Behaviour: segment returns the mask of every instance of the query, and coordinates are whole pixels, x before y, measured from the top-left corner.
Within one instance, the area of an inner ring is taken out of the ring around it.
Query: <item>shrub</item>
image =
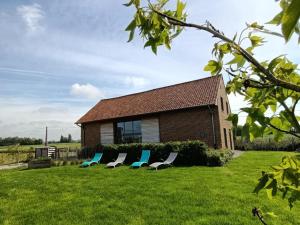
[[[207,157],[207,165],[210,166],[222,166],[226,164],[230,159],[232,159],[234,153],[233,152],[233,151],[228,149],[222,150],[208,149],[210,150],[206,151]]]
[[[51,161],[51,158],[45,157],[41,157],[34,159],[33,159],[29,161],[36,162],[47,162]]]
[[[280,151],[294,151],[299,148],[300,148],[300,139],[294,137],[290,135],[286,135],[282,140],[278,142],[274,140],[274,138],[271,134],[270,136],[260,137],[262,138],[257,138],[252,142],[246,141],[248,140],[244,140],[240,137],[237,137],[235,141],[235,148],[241,150],[259,150]]]
[[[173,165],[192,166],[197,165],[201,165],[220,166],[225,164],[232,156],[232,151],[226,150],[209,150],[206,144],[200,141],[185,141],[183,142],[154,143],[141,143],[123,144],[117,145],[115,144],[99,146],[98,148],[103,154],[102,162],[106,163],[113,160],[117,158],[118,153],[127,153],[125,164],[130,164],[135,161],[139,160],[142,150],[151,150],[151,155],[150,162],[158,161],[162,161],[166,159],[170,152],[178,152],[178,156]]]

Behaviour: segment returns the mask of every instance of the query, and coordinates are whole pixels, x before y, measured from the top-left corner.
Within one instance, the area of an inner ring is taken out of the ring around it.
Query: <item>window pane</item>
[[[133,132],[133,130],[132,121],[127,121],[129,122],[125,122],[125,134],[132,134]]]
[[[117,144],[126,143],[139,143],[142,141],[141,130],[141,121],[127,121],[125,122],[118,122],[116,125],[116,129],[115,134],[116,140],[115,140]]]
[[[141,121],[133,121],[133,133],[136,135],[141,134]]]
[[[228,102],[226,102],[226,107],[227,115],[229,113],[229,109]]]
[[[119,122],[121,123],[117,123],[116,138],[117,143],[121,143],[123,142],[124,126],[124,122]]]
[[[222,97],[220,98],[221,102],[221,107],[222,111],[224,111],[223,98]]]
[[[228,148],[227,137],[227,133],[225,128],[223,128],[224,132],[224,136],[225,144],[226,148]]]

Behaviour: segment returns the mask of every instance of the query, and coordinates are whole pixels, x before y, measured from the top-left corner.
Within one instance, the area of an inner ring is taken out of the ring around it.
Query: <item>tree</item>
[[[172,10],[165,7],[169,0],[157,0],[152,3],[150,1],[130,0],[125,6],[135,8],[135,13],[132,20],[127,27],[125,31],[129,31],[129,41],[133,40],[136,29],[140,36],[145,42],[144,47],[151,47],[152,52],[156,54],[159,46],[164,46],[171,50],[171,42],[186,28],[192,28],[209,33],[212,37],[217,39],[212,51],[213,57],[204,68],[205,71],[210,71],[212,75],[219,75],[222,71],[232,77],[226,86],[227,93],[239,93],[251,106],[240,110],[248,115],[242,130],[242,136],[252,141],[255,138],[267,134],[273,134],[276,140],[281,139],[286,133],[294,136],[300,139],[300,117],[296,115],[296,108],[300,98],[300,76],[298,72],[298,65],[290,61],[287,57],[282,55],[274,58],[261,61],[257,60],[254,56],[253,51],[257,48],[263,45],[266,40],[257,34],[261,33],[277,36],[283,38],[288,42],[293,34],[298,35],[300,43],[300,25],[299,21],[300,13],[300,0],[280,0],[281,12],[274,17],[269,23],[281,26],[282,33],[275,32],[255,22],[246,25],[245,29],[231,38],[226,36],[223,32],[216,28],[208,21],[203,25],[196,24],[187,22],[187,13],[184,11],[186,4],[179,0],[177,2],[176,9]],[[272,179],[282,179],[287,174],[284,172],[280,173],[276,176],[264,174],[261,181],[267,181],[261,183],[254,191],[258,191],[263,188],[273,189],[272,195],[275,195],[278,190],[282,191],[286,197],[289,192],[293,196],[293,191],[300,193],[299,183],[300,175],[300,171],[293,165],[292,161],[299,162],[297,158],[293,158],[289,166],[285,158],[283,160],[286,167],[293,167],[292,175],[296,177],[295,182],[289,182],[289,184],[282,182],[283,187],[288,187],[288,191],[284,192],[280,186],[280,182],[270,180]],[[236,126],[238,122],[238,114],[231,114],[228,119]],[[271,117],[266,112],[272,112]],[[291,187],[296,188],[291,191]]]
[[[71,134],[68,134],[68,137],[67,142],[70,143],[72,142],[72,138]]]

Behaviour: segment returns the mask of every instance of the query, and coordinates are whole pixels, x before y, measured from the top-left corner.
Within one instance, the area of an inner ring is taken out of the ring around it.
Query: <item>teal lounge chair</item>
[[[95,164],[99,164],[100,161],[102,157],[103,153],[95,153],[95,154],[92,160],[83,162],[80,166],[81,167],[86,167],[91,166]]]
[[[144,150],[143,149],[142,154],[140,161],[132,163],[131,166],[133,168],[138,168],[145,164],[149,164],[148,163],[150,156],[150,150]]]

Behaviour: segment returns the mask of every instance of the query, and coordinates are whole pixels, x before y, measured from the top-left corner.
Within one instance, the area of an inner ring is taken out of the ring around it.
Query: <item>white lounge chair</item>
[[[106,166],[107,167],[114,167],[114,168],[119,165],[124,163],[125,159],[126,159],[127,153],[119,153],[118,158],[117,157],[116,161],[108,163]]]
[[[157,171],[158,167],[163,166],[171,166],[174,161],[176,158],[178,154],[177,152],[171,152],[168,157],[164,162],[156,162],[151,164],[150,166],[151,168],[155,168]]]

